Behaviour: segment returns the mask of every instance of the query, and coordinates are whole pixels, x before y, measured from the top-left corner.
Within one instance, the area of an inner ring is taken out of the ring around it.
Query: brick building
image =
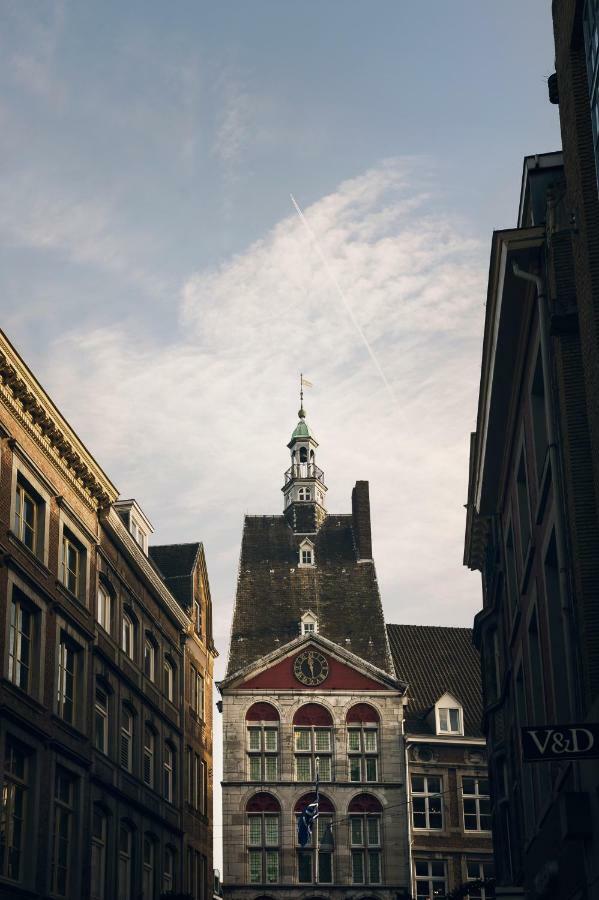
[[[592,298],[578,272],[578,254],[588,269],[596,234],[583,236],[583,208],[572,205],[560,152],[525,159],[517,228],[493,233],[476,433],[472,435],[464,563],[482,573],[483,608],[475,620],[475,639],[481,651],[484,689],[484,726],[490,758],[492,812],[497,879],[505,897],[554,898],[599,898],[599,766],[596,759],[524,762],[520,727],[599,722],[599,536],[594,476],[597,460],[590,423],[598,398],[587,393],[593,381],[586,373]],[[588,181],[578,199],[586,203]],[[575,5],[563,3],[558,14]],[[580,61],[581,48],[571,52]]]
[[[410,839],[410,858],[412,878],[412,895],[416,898],[444,896],[469,882],[488,882],[494,875],[486,744],[481,728],[482,711],[480,657],[472,642],[472,629],[411,625],[388,625],[387,630],[395,668],[408,683],[407,702],[404,712],[404,736],[409,796],[407,815]],[[469,900],[490,900],[496,896],[491,883],[470,888]]]
[[[409,891],[404,755],[401,740],[405,684],[396,678],[389,650],[372,555],[368,482],[357,482],[352,495],[352,515],[327,514],[324,474],[315,462],[317,443],[302,410],[290,442],[291,464],[284,477],[284,515],[245,517],[227,675],[221,684],[224,743],[223,824],[225,897],[247,900],[320,897],[396,899]],[[318,833],[304,849],[297,842],[297,816],[313,798],[317,759],[320,778],[320,811]]]
[[[0,809],[0,898],[72,898],[156,900],[163,891],[187,889],[184,830],[186,826],[184,747],[189,744],[208,761],[212,750],[208,717],[204,736],[189,728],[183,699],[187,680],[186,661],[197,655],[205,680],[205,705],[210,708],[212,650],[210,632],[200,631],[147,552],[152,526],[135,500],[120,501],[116,490],[2,333],[0,336],[0,757],[3,787]],[[195,842],[206,856],[205,869],[212,870],[209,836],[211,815],[208,807],[202,815],[207,840]],[[209,595],[204,568],[198,594],[209,622]],[[196,898],[208,897],[207,888],[190,882]]]

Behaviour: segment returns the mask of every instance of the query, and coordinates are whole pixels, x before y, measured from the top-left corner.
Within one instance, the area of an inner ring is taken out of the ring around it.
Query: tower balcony
[[[324,485],[324,472],[317,466],[313,463],[294,463],[285,473],[285,485],[295,479],[313,478]]]

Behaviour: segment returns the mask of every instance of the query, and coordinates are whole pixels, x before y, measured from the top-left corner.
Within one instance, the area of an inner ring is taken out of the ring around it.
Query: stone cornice
[[[118,491],[71,428],[4,334],[0,330],[0,399],[20,423],[78,495],[94,510],[117,499]]]

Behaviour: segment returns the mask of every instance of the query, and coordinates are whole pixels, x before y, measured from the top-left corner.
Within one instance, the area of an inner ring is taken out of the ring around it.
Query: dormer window
[[[131,518],[130,530],[132,535],[140,547],[147,553],[147,534],[143,530],[137,521],[132,517]]]
[[[447,693],[438,700],[435,706],[435,717],[436,733],[439,735],[463,735],[463,711],[459,702],[451,694]]]
[[[314,545],[308,540],[304,540],[299,547],[299,567],[311,567],[315,565]]]
[[[114,505],[115,510],[142,551],[147,555],[148,547],[148,539],[149,535],[153,534],[153,528],[150,522],[139,505],[133,498],[129,500],[117,501]]]
[[[318,634],[318,619],[314,613],[310,610],[308,610],[302,615],[300,623],[301,635]]]

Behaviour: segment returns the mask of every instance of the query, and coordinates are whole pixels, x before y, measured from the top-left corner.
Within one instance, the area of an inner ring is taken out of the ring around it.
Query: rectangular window
[[[262,757],[258,755],[256,756],[249,756],[249,777],[251,781],[262,781]]]
[[[106,900],[105,886],[106,878],[106,853],[107,823],[106,816],[95,807],[93,812],[92,827],[91,858],[91,900]]]
[[[359,850],[352,850],[351,856],[352,864],[352,882],[355,884],[359,884],[364,883],[364,858],[363,851]]]
[[[4,781],[0,801],[0,875],[15,881],[22,880],[26,861],[25,850],[28,827],[28,814],[29,762],[27,752],[8,736],[6,743],[4,766]]]
[[[494,878],[494,866],[492,860],[467,860],[466,863],[468,881],[484,881]],[[468,895],[469,900],[495,900],[495,892],[493,886],[482,886],[470,888]]]
[[[194,627],[196,632],[200,637],[202,634],[202,622],[201,605],[198,599],[196,598],[193,605],[194,621]]]
[[[15,505],[15,534],[29,550],[36,554],[38,553],[38,537],[41,501],[29,485],[19,478],[16,488]]]
[[[58,686],[57,707],[58,715],[71,725],[75,723],[77,672],[77,667],[79,648],[68,639],[63,632],[58,648]]]
[[[464,822],[464,828],[468,831],[488,831],[491,827],[491,820],[489,790],[489,784],[488,779],[469,777],[463,777],[462,782]]]
[[[414,829],[443,830],[442,782],[440,777],[430,776],[412,775],[411,780],[412,804],[412,822]]]
[[[381,883],[380,817],[376,815],[355,815],[350,817],[350,834],[352,873],[352,882],[357,884],[362,883]]]
[[[255,884],[262,882],[262,851],[249,850],[249,877],[250,883]]]
[[[149,637],[146,637],[144,644],[144,673],[149,680],[154,681],[155,677],[155,664],[156,650],[152,641]]]
[[[446,872],[446,865],[444,860],[427,860],[417,859],[414,861],[416,890],[416,896],[417,900],[430,900],[437,897],[441,898],[445,896],[447,891]]]
[[[439,726],[439,731],[442,733],[461,733],[461,716],[459,708],[438,708]]]
[[[62,561],[63,583],[68,590],[79,598],[83,592],[82,589],[82,565],[83,549],[70,532],[66,528],[63,529],[62,550]]]
[[[145,730],[144,744],[143,777],[145,784],[150,787],[154,787],[154,749],[155,739],[154,734],[147,726]]]
[[[355,752],[359,753],[361,751],[360,738],[360,729],[348,729],[348,752]]]
[[[265,756],[265,781],[274,781],[278,780],[278,756]]]
[[[124,706],[122,710],[121,729],[120,754],[120,762],[122,767],[128,772],[132,772],[132,766],[133,726],[133,714]]]
[[[203,720],[204,718],[204,677],[191,665],[191,705],[193,710],[198,717]]]
[[[312,760],[310,756],[298,756],[296,759],[296,780],[302,782],[312,782]]]
[[[295,747],[296,751],[311,751],[311,730],[299,728],[295,730]]]
[[[173,748],[169,744],[165,744],[164,749],[163,765],[164,781],[164,796],[167,801],[174,802],[175,786],[175,756]]]
[[[101,585],[98,588],[96,618],[98,623],[107,633],[111,633],[111,597],[107,590]]]
[[[516,483],[518,503],[518,518],[520,529],[520,540],[522,559],[523,564],[527,553],[531,534],[530,505],[528,483],[524,455],[524,451],[522,451],[519,463]]]
[[[298,851],[298,881],[301,883],[312,883],[313,879],[312,866],[312,858],[313,854],[311,852],[303,851]]]
[[[101,688],[97,687],[95,701],[95,745],[98,750],[104,753],[108,753],[108,694]]]
[[[279,856],[278,851],[269,851],[267,850],[265,854],[266,870],[266,879],[267,883],[276,883],[279,879]]]
[[[51,879],[52,891],[59,896],[64,897],[68,895],[70,888],[70,871],[72,844],[74,832],[75,798],[75,780],[71,774],[58,766],[55,777],[53,828],[52,873]]]
[[[10,614],[9,647],[9,679],[20,688],[25,691],[31,692],[32,688],[31,679],[31,667],[33,646],[35,617],[31,606],[25,597],[18,589],[13,587]]]

